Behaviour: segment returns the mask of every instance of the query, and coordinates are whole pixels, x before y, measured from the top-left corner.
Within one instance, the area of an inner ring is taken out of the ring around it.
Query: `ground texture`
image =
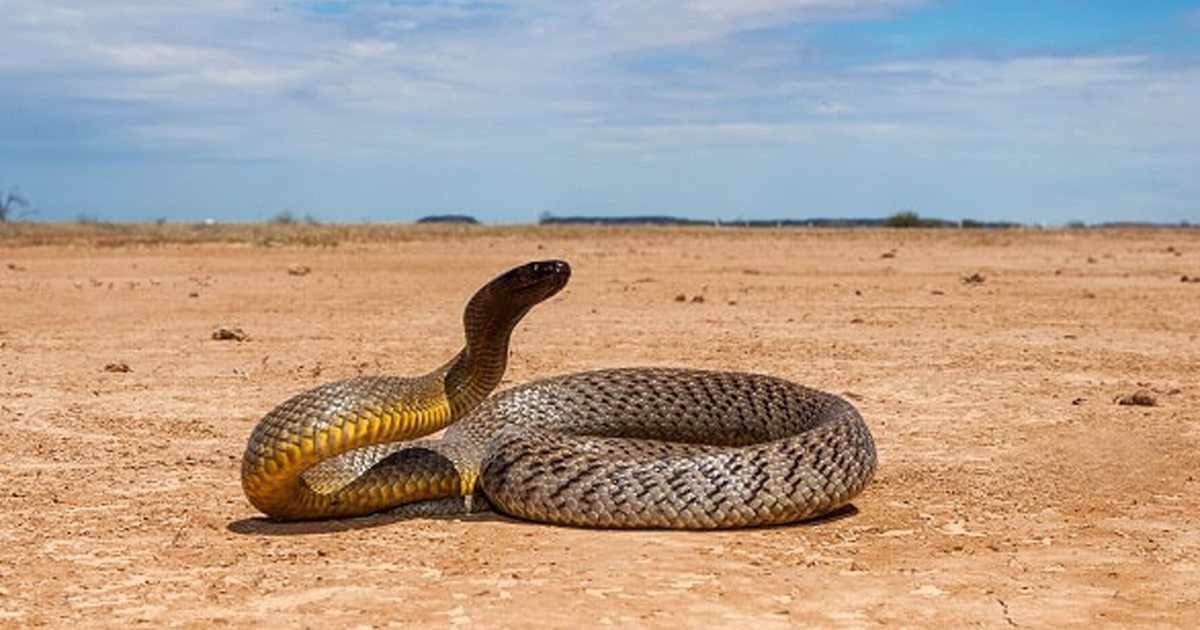
[[[382,231],[296,228],[283,234],[219,232],[27,229],[0,235],[0,628],[54,627],[493,628],[1196,628],[1200,622],[1200,281],[1200,230],[1005,231],[411,228]],[[588,531],[521,522],[500,516],[430,519],[383,517],[285,526],[261,520],[242,495],[238,479],[242,448],[254,422],[277,403],[308,387],[356,374],[421,374],[449,358],[461,345],[460,310],[477,286],[514,264],[550,256],[570,260],[575,276],[563,294],[535,309],[515,333],[506,386],[562,372],[623,365],[673,365],[766,372],[841,394],[855,402],[874,432],[881,460],[876,479],[841,517],[796,526],[726,532]],[[229,327],[231,339],[213,339],[217,327]]]

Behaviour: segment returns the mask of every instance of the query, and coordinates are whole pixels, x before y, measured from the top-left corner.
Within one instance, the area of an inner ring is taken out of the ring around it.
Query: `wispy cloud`
[[[999,188],[991,214],[1013,204],[1085,207],[1085,186],[1192,192],[1183,171],[1200,167],[1200,132],[1191,113],[1200,103],[1200,61],[1194,53],[1170,54],[1144,37],[1122,37],[1120,18],[1091,27],[1057,50],[1041,24],[1036,40],[1019,41],[1020,31],[991,25],[985,38],[967,43],[972,29],[947,27],[945,19],[969,20],[972,1],[941,5],[921,0],[610,0],[495,2],[448,0],[283,1],[223,0],[201,3],[165,3],[147,0],[8,0],[1,18],[0,76],[9,90],[0,106],[0,167],[37,176],[37,163],[86,163],[118,157],[125,164],[201,161],[216,171],[254,161],[276,169],[346,169],[341,178],[359,183],[400,170],[406,180],[358,203],[376,207],[390,194],[412,206],[474,202],[432,188],[460,184],[449,173],[497,183],[476,187],[501,215],[575,203],[562,187],[533,180],[548,171],[581,191],[621,189],[585,202],[618,209],[640,199],[712,199],[713,187],[734,182],[761,214],[793,213],[802,187],[815,201],[858,211],[889,197],[943,208]],[[1197,212],[1183,192],[1154,197],[1162,213]],[[1173,18],[1178,28],[1197,29],[1195,10],[1157,17],[1138,14],[1139,25]],[[871,176],[875,196],[837,191],[837,182]],[[938,189],[946,178],[965,181],[956,194]],[[1061,173],[1062,186],[1047,186],[1038,172]],[[626,170],[623,160],[655,165],[643,174]],[[1116,193],[1093,194],[1117,214]],[[1039,5],[1023,1],[1013,4],[1036,17]],[[532,165],[528,176],[514,170],[518,159]],[[741,203],[732,192],[722,198],[732,207]],[[687,184],[709,193],[682,193]]]

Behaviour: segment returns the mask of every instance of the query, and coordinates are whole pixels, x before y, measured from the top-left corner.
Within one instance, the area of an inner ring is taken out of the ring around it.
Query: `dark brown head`
[[[493,291],[498,297],[506,295],[513,304],[523,305],[526,309],[556,294],[568,283],[571,271],[569,264],[561,260],[548,260],[531,262],[508,271],[488,283],[481,291]]]
[[[558,293],[568,282],[570,275],[570,264],[560,260],[530,262],[510,270],[494,279],[479,290],[469,302],[464,313],[464,322],[469,343],[480,340],[474,337],[478,334],[490,336],[499,335],[506,339],[509,332],[532,307]]]

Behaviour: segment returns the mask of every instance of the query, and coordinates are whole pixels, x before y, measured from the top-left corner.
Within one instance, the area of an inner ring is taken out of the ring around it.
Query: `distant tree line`
[[[463,214],[440,214],[438,215],[430,215],[420,218],[416,223],[465,224],[479,224],[478,220],[472,216]]]
[[[954,221],[924,218],[914,211],[903,211],[884,218],[830,218],[714,220],[708,221],[683,218],[667,215],[629,215],[612,217],[579,215],[567,216],[558,216],[551,213],[542,213],[538,223],[545,225],[576,225],[580,224],[615,225],[725,226],[744,227],[879,227],[902,228],[1011,228],[1020,225],[1012,222],[990,222],[971,220]]]
[[[292,211],[284,209],[271,216],[268,220],[269,223],[280,225],[293,225],[302,223],[309,225],[316,225],[320,222],[311,214],[306,214],[302,217],[297,216]]]

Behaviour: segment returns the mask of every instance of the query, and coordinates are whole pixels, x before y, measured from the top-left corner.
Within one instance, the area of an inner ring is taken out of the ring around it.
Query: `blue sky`
[[[1131,220],[1200,223],[1200,2],[1007,0],[758,0],[297,1],[5,0],[0,15],[0,187],[18,186],[43,220],[72,220],[83,215],[109,220],[263,220],[284,209],[330,221],[403,221],[434,213],[467,212],[487,222],[534,222],[540,214],[671,214],[696,218],[879,217],[910,208],[928,216],[1053,224]]]

